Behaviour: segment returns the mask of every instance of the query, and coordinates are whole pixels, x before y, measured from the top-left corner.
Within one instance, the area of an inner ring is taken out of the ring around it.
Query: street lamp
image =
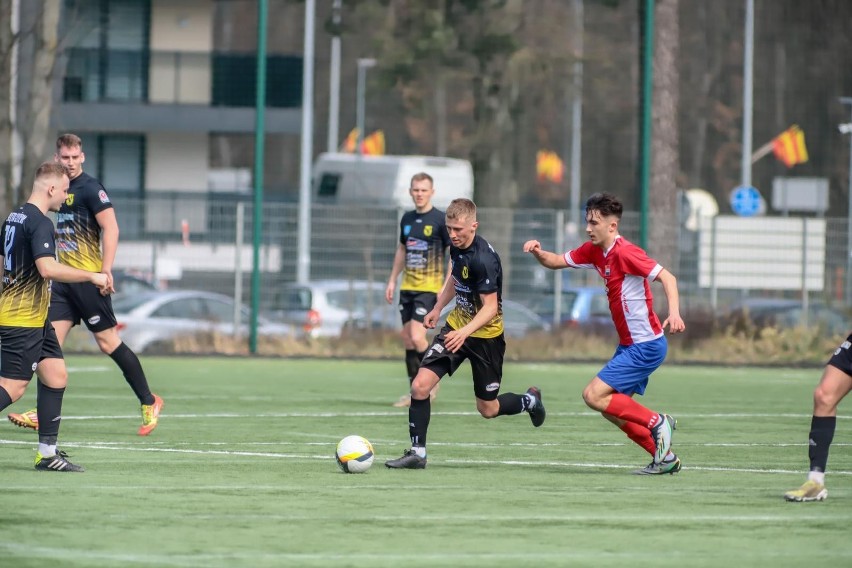
[[[364,138],[365,118],[365,110],[366,70],[376,65],[377,61],[372,58],[358,58],[357,63],[356,122],[357,135],[356,146],[356,154],[363,154],[362,143]]]
[[[849,158],[848,199],[847,224],[847,242],[846,275],[845,281],[846,285],[846,291],[845,298],[847,308],[852,307],[852,121],[850,123],[839,125],[840,132],[846,134],[850,134],[850,154]],[[849,104],[852,111],[852,97],[842,97],[839,99],[842,104]]]

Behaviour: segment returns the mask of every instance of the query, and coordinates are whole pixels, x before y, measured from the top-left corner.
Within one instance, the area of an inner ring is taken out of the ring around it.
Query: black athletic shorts
[[[844,342],[836,349],[828,363],[842,371],[848,375],[852,376],[852,334],[850,334]]]
[[[115,327],[117,323],[114,313],[110,295],[103,296],[95,285],[89,282],[69,284],[53,281],[51,291],[51,298],[48,317],[49,321],[71,321],[73,325],[78,325],[82,320],[91,332],[98,332]]]
[[[62,359],[63,355],[54,328],[48,320],[42,328],[33,328],[0,326],[0,376],[12,379],[31,380],[39,362],[46,358],[57,358]]]
[[[403,325],[409,321],[413,320],[423,323],[425,317],[435,306],[437,299],[437,294],[430,292],[408,291],[400,291],[400,299],[399,308]]]
[[[458,352],[452,353],[444,347],[444,340],[447,333],[453,330],[449,325],[445,325],[433,340],[421,363],[421,367],[425,367],[442,377],[448,373],[452,375],[464,360],[469,360],[472,368],[474,391],[476,398],[487,401],[495,400],[498,396],[502,377],[502,369],[505,351],[504,334],[491,338],[468,337]]]

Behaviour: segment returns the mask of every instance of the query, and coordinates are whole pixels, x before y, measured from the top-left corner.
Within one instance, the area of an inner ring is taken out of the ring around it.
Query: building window
[[[66,18],[69,43],[67,69],[63,87],[63,99],[68,102],[116,101],[147,101],[148,79],[150,12],[150,0],[72,0],[66,3]]]
[[[99,179],[110,194],[134,197],[142,197],[144,193],[144,172],[145,138],[140,134],[112,134],[84,133],[81,136],[86,159],[83,170]]]

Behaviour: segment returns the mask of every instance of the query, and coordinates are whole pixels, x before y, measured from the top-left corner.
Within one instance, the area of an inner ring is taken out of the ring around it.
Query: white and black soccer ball
[[[341,470],[346,473],[362,473],[367,471],[372,465],[374,458],[374,452],[372,444],[366,438],[356,435],[351,435],[344,438],[338,443],[335,454],[336,460]]]

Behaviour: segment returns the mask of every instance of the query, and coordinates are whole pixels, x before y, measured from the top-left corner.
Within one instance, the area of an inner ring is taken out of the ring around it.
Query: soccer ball
[[[357,435],[351,435],[344,438],[338,443],[335,455],[338,465],[344,473],[362,473],[367,471],[372,465],[374,458],[374,452],[372,444],[366,439]]]

